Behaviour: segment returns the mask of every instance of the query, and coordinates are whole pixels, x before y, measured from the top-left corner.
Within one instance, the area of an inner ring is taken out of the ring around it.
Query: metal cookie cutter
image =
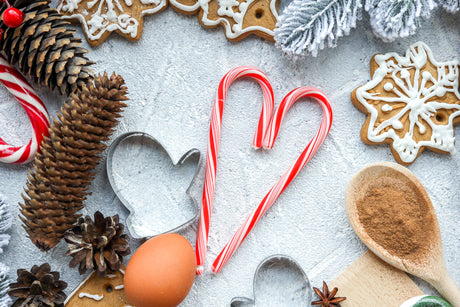
[[[311,289],[309,280],[307,276],[300,266],[293,259],[288,256],[282,255],[274,255],[265,259],[257,268],[254,277],[253,286],[254,290],[254,299],[242,297],[234,297],[231,302],[231,307],[268,306],[278,307],[287,306],[311,306]]]
[[[114,192],[123,205],[131,212],[125,223],[133,238],[148,238],[162,233],[177,232],[184,229],[196,220],[199,215],[199,206],[197,201],[189,192],[197,179],[202,163],[202,155],[198,149],[192,149],[186,152],[177,162],[173,161],[169,152],[152,136],[143,132],[128,132],[115,139],[108,150],[106,162],[106,169],[109,182]],[[130,144],[129,151],[123,156],[117,159],[117,147],[130,139],[132,141],[139,140],[138,144]],[[174,184],[184,186],[189,180],[185,174],[178,175],[174,173],[184,171],[189,173],[193,172],[193,176],[186,190],[172,187]],[[184,212],[184,203],[191,199],[194,207],[192,214]],[[155,178],[143,171],[150,169],[155,164],[158,168],[159,175]],[[148,159],[156,159],[143,166],[135,165],[144,155]],[[151,195],[154,185],[163,186],[163,193]],[[114,162],[125,167],[122,172],[115,172],[113,166]],[[126,189],[130,194],[128,202]],[[117,163],[118,159],[122,160],[123,164]],[[120,183],[123,178],[126,182]],[[165,159],[168,162],[166,166]],[[192,170],[194,165],[196,169]]]

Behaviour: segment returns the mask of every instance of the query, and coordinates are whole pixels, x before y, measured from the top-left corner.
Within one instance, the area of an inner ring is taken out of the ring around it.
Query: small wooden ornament
[[[124,266],[121,269],[113,274],[108,274],[103,278],[98,277],[94,272],[84,279],[80,285],[78,285],[68,297],[65,303],[65,307],[71,307],[96,306],[101,307],[105,306],[110,307],[127,307],[131,306],[124,292]]]
[[[340,303],[341,307],[362,307],[375,306],[398,307],[405,301],[412,297],[418,296],[423,294],[422,290],[412,281],[406,273],[395,268],[383,261],[370,251],[368,251],[351,265],[330,284],[330,289],[337,287],[339,290],[337,295],[348,299]]]

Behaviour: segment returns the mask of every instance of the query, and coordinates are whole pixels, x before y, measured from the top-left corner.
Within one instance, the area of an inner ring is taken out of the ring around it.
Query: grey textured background
[[[256,152],[250,146],[262,102],[261,92],[256,83],[248,80],[239,81],[232,86],[225,106],[215,199],[205,274],[197,279],[183,306],[225,306],[236,296],[253,297],[253,275],[258,264],[269,255],[280,253],[293,257],[303,268],[317,287],[322,279],[330,281],[363,253],[365,249],[349,225],[344,208],[344,192],[351,176],[367,164],[380,161],[394,161],[388,146],[367,146],[360,140],[359,133],[365,116],[352,105],[349,98],[352,90],[369,79],[369,61],[374,53],[394,51],[403,53],[410,44],[422,40],[430,46],[438,60],[460,59],[459,16],[436,11],[431,19],[423,23],[415,36],[388,44],[374,37],[368,25],[367,14],[350,36],[341,38],[337,48],[322,51],[317,58],[307,58],[294,62],[284,58],[272,43],[251,37],[237,43],[228,42],[221,29],[203,29],[195,16],[183,16],[169,8],[162,13],[145,18],[143,38],[138,42],[130,42],[113,35],[98,48],[91,48],[90,58],[98,63],[93,67],[96,72],[115,71],[125,78],[131,99],[118,128],[117,135],[128,131],[139,130],[152,134],[168,149],[176,160],[192,147],[206,151],[210,113],[219,81],[228,70],[240,65],[254,65],[267,73],[275,90],[276,104],[293,88],[304,85],[316,86],[328,94],[332,102],[335,115],[330,135],[316,155],[255,228],[219,275],[210,274],[209,265],[237,228],[303,148],[318,129],[321,113],[319,106],[309,101],[296,104],[287,115],[274,149],[269,152]],[[447,267],[456,282],[460,284],[460,232],[459,155],[442,155],[425,151],[410,168],[426,187],[438,215]],[[49,262],[69,284],[67,294],[84,278],[74,269],[68,268],[69,257],[63,256],[67,248],[62,242],[48,254],[40,252],[26,237],[15,212],[16,220],[11,231],[12,241],[0,260],[11,267],[13,277],[17,268],[29,268],[34,264]],[[0,135],[11,143],[21,144],[27,141],[31,134],[26,114],[5,89],[0,88]],[[115,197],[108,183],[104,165],[100,165],[83,213],[88,215],[99,209],[106,215],[119,214],[124,221],[128,212]],[[0,165],[0,192],[6,196],[13,208],[17,210],[29,166]],[[157,179],[153,168],[142,168],[143,162],[133,163],[128,160],[121,167],[151,172],[151,181],[143,183],[145,191],[165,192],[161,178]],[[53,116],[62,103],[64,98],[41,88],[38,92]],[[183,233],[193,244],[197,227],[193,226]],[[193,190],[200,199],[202,186],[201,181]],[[426,291],[433,292],[426,283],[416,280]],[[162,224],[160,220],[151,220],[152,224]],[[140,243],[133,241],[133,249]],[[154,206],[146,201],[147,208]],[[77,25],[78,35],[83,36]]]

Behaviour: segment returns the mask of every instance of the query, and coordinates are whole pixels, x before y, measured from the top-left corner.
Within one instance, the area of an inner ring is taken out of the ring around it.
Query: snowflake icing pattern
[[[372,64],[376,67],[371,81],[356,90],[356,98],[369,114],[369,124],[365,133],[369,142],[374,143],[382,143],[389,139],[393,140],[392,147],[394,152],[396,151],[402,161],[408,164],[413,162],[424,146],[437,151],[455,153],[453,125],[456,117],[460,115],[459,72],[459,66],[457,61],[438,63],[434,60],[431,50],[423,42],[418,42],[410,47],[403,58],[396,53],[380,54],[375,56]]]
[[[84,28],[85,34],[89,43],[94,46],[99,44],[109,36],[111,32],[116,31],[121,35],[129,39],[136,40],[140,38],[142,30],[142,17],[149,14],[154,14],[166,8],[167,0],[73,0],[60,0],[57,10],[66,18],[79,20]]]

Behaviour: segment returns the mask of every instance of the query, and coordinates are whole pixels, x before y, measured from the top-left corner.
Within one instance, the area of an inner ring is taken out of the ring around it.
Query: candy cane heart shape
[[[253,140],[253,145],[256,149],[262,147],[265,136],[274,107],[274,96],[272,87],[266,75],[261,71],[253,67],[246,66],[242,66],[229,71],[223,78],[220,83],[216,96],[211,116],[209,140],[207,151],[205,178],[202,201],[202,207],[197,237],[196,249],[197,267],[197,274],[200,275],[203,271],[203,266],[207,249],[207,245],[215,185],[219,142],[224,102],[230,85],[236,80],[243,77],[248,77],[257,81],[262,89],[264,99],[261,113],[258,125]]]
[[[33,134],[31,139],[27,145],[21,146],[14,146],[10,145],[0,138],[0,162],[9,163],[26,163],[31,161],[38,149],[41,142],[45,136],[48,136],[49,118],[46,108],[26,79],[12,66],[8,63],[4,57],[0,55],[0,82],[4,84],[9,92],[15,97],[24,109],[31,123],[33,130]]]
[[[286,188],[299,173],[306,164],[313,156],[326,138],[330,130],[333,116],[331,105],[327,96],[321,91],[315,88],[309,87],[300,87],[290,92],[283,100],[275,112],[272,119],[263,143],[264,148],[272,148],[278,134],[283,118],[292,105],[301,98],[308,97],[316,98],[322,107],[323,113],[322,121],[319,130],[291,167],[285,172],[279,180],[269,191],[260,203],[234,235],[217,257],[212,266],[212,270],[217,274],[222,269],[237,248],[238,248],[255,225],[283,192]]]

